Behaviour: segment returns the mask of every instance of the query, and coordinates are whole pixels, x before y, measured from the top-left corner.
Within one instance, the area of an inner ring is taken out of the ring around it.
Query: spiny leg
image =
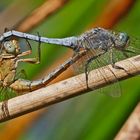
[[[130,73],[124,68],[120,66],[118,66],[115,64],[113,52],[111,50],[110,56],[111,64],[113,68],[125,71],[127,74],[132,76],[132,74]],[[127,54],[128,51],[124,51],[126,50],[122,51],[123,55],[127,58],[129,57]],[[132,53],[133,53],[133,52],[132,51]],[[132,63],[132,65],[133,65],[133,64]],[[134,67],[135,67],[135,66],[134,65]]]
[[[39,41],[38,50],[38,54],[37,58],[31,58],[19,59],[18,58],[17,63],[20,62],[26,62],[34,64],[36,64],[40,63],[41,58],[41,54],[40,47],[41,45],[39,33],[38,32]],[[29,48],[29,50],[24,52],[17,56],[19,56],[19,57],[27,55],[32,53],[32,48],[27,38],[26,41],[28,45],[27,45]]]
[[[34,57],[33,59],[33,63],[36,63],[36,64],[40,63],[41,57],[41,48],[40,50],[41,44],[41,40],[40,42],[41,36],[40,37],[39,33],[36,33],[38,34],[38,39],[39,37],[38,42],[39,42],[38,45],[38,55],[36,59],[36,62],[34,61]],[[26,40],[28,44],[28,45],[30,48],[31,51],[32,49],[32,48],[27,38],[26,39]],[[31,59],[30,58],[30,60],[31,60]]]
[[[99,57],[99,55],[97,56],[93,56],[92,58],[88,59],[85,65],[85,71],[86,83],[87,89],[90,89],[88,83],[88,73],[89,75],[88,68],[90,63],[98,57]]]
[[[40,37],[39,32],[37,32],[39,40],[38,49],[38,60],[40,64],[41,58],[41,48],[40,50],[41,44],[41,35]]]
[[[88,73],[89,75],[88,71],[88,67],[91,62],[102,55],[106,53],[106,51],[102,52],[99,54],[88,59],[85,65],[85,71],[86,81],[87,89],[90,89],[88,85]]]
[[[32,48],[28,40],[26,39],[27,46],[25,46],[29,49],[25,51],[20,53],[18,56],[18,57],[27,56],[25,55],[30,55],[32,52]]]
[[[88,76],[89,72],[88,71],[88,67],[90,63],[92,60],[93,59],[89,59],[85,65],[85,73],[86,83],[87,89],[90,89],[88,85]]]
[[[115,63],[113,50],[111,48],[110,53],[110,59],[112,67],[116,69],[120,69],[124,70],[124,68],[116,65]]]

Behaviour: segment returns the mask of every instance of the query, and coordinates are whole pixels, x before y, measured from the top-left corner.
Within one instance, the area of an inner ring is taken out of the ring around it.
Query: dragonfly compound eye
[[[4,44],[5,51],[8,53],[13,54],[15,53],[16,48],[15,43],[14,45],[12,41],[5,41]]]
[[[118,47],[126,48],[128,46],[129,40],[129,36],[125,33],[119,33],[120,46]]]

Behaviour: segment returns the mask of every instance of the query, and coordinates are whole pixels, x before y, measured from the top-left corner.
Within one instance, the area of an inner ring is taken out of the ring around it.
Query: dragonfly
[[[0,87],[4,87],[3,88],[7,87],[12,89],[17,92],[27,92],[35,90],[45,86],[72,65],[82,58],[83,58],[85,63],[84,64],[85,79],[88,89],[88,75],[89,73],[88,68],[91,63],[96,60],[96,61],[100,61],[99,58],[106,54],[110,54],[109,55],[110,62],[106,63],[111,63],[114,68],[116,68],[123,69],[123,68],[116,66],[115,63],[114,50],[119,51],[117,52],[122,53],[123,56],[128,57],[129,52],[131,54],[136,53],[132,50],[128,49],[130,45],[130,38],[126,33],[120,32],[115,32],[102,28],[94,28],[78,36],[67,37],[65,38],[51,38],[43,37],[36,35],[34,35],[13,30],[3,33],[0,37],[1,46],[0,63],[1,63],[0,70],[1,73],[0,78]],[[20,78],[19,79],[15,79],[16,75],[16,72],[18,65],[19,62],[26,62],[36,64],[40,62],[40,45],[38,45],[38,58],[28,58],[24,59],[20,57],[28,55],[32,53],[32,48],[28,41],[27,40],[28,48],[29,50],[22,52],[20,50],[20,46],[16,40],[14,39],[9,39],[12,37],[23,38],[23,39],[36,41],[40,43],[40,42],[44,43],[55,44],[67,47],[73,50],[74,51],[74,55],[73,56],[44,78],[38,80],[32,81]]]
[[[58,75],[62,73],[64,71],[76,61],[82,56],[85,54],[85,50],[80,52],[76,55],[70,58],[61,65],[59,67],[44,78],[37,80],[32,81],[24,79],[18,78],[20,79],[16,79],[16,72],[18,65],[18,63],[22,62],[26,62],[34,64],[38,64],[40,62],[40,58],[20,58],[23,56],[24,56],[28,55],[32,53],[32,49],[30,45],[29,50],[22,52],[20,52],[20,47],[17,40],[11,39],[13,40],[8,40],[3,42],[1,45],[0,64],[0,87],[5,88],[10,88],[17,92],[23,92],[32,91],[40,88],[43,87],[50,82]],[[40,50],[40,49],[41,48],[37,49]],[[38,56],[40,57],[40,55]]]

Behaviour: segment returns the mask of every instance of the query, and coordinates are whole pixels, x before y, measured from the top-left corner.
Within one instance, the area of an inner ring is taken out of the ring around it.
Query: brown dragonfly
[[[13,39],[11,40],[3,41],[3,43],[1,45],[0,64],[0,87],[6,88],[10,88],[17,92],[27,92],[35,90],[45,86],[46,85],[69,67],[83,55],[85,54],[85,51],[82,51],[77,54],[69,59],[59,67],[44,78],[43,79],[31,81],[24,79],[18,78],[20,79],[16,79],[16,71],[18,67],[19,62],[26,62],[34,64],[36,64],[40,63],[40,44],[38,47],[38,57],[36,58],[20,58],[27,55],[28,55],[32,53],[32,49],[28,41],[27,45],[29,50],[22,52],[20,50],[20,46],[17,40]]]

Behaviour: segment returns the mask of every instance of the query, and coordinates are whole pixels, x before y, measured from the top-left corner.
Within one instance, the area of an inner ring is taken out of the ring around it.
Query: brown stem
[[[124,125],[120,131],[117,135],[115,139],[116,140],[139,140],[140,138],[140,103],[139,103],[134,110]]]
[[[127,14],[128,14],[128,11],[129,13],[131,8],[132,8],[136,1],[134,0],[110,0],[103,10],[102,9],[102,13],[98,16],[96,20],[91,26],[92,27],[96,27],[97,25],[101,27],[109,28],[113,28],[111,27],[113,26],[122,18]]]
[[[85,80],[85,74],[81,74],[79,75],[60,82],[51,85],[29,93],[24,95],[19,96],[0,103],[0,122],[2,122],[16,117],[36,110],[46,106],[48,106],[58,102],[60,102],[69,98],[83,94],[90,90],[87,88]],[[127,79],[128,78],[136,75],[140,73],[140,55],[127,59],[116,63],[116,65],[126,69],[115,69],[110,65],[91,71],[89,77],[89,87],[93,89],[97,89],[105,86],[112,82],[114,82],[116,77],[119,80]],[[104,72],[104,76],[99,72],[103,71]],[[106,76],[106,79],[103,77]]]
[[[17,30],[21,31],[23,32],[28,31],[32,29],[38,25],[44,20],[48,18],[49,16],[53,14],[57,11],[65,5],[63,4],[67,4],[65,3],[69,1],[67,0],[48,0],[38,8],[33,11],[28,17],[21,22],[16,29]]]

